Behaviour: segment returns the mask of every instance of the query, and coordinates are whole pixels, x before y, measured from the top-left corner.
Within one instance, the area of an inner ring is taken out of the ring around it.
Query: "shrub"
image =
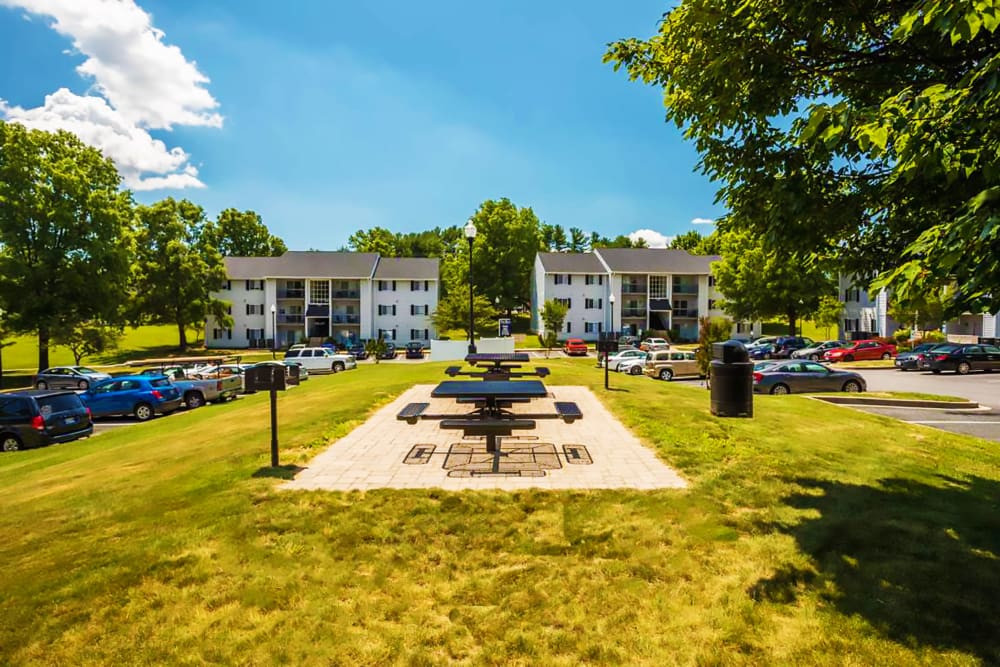
[[[922,338],[922,342],[931,343],[940,343],[947,342],[947,337],[942,331],[925,331]]]
[[[893,335],[893,337],[897,343],[897,344],[901,344],[909,340],[911,333],[910,329],[897,329]]]
[[[712,343],[721,342],[729,339],[732,329],[732,321],[724,318],[712,318],[703,315],[699,320],[699,346],[696,351],[696,356],[701,374],[708,377],[713,354]]]

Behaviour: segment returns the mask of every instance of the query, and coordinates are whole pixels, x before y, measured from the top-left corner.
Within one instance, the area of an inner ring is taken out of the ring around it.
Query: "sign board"
[[[507,337],[511,336],[511,318],[499,318],[499,337]]]
[[[618,338],[619,340],[619,332],[600,332],[596,350],[600,353],[614,353],[618,351],[619,347]]]
[[[286,372],[283,365],[273,364],[261,364],[248,369],[244,372],[244,380],[246,391],[258,391],[285,390],[286,386]]]

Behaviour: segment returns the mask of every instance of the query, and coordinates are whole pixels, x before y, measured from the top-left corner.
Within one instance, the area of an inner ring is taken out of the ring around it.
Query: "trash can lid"
[[[713,343],[713,359],[729,363],[749,362],[749,356],[745,346],[741,341],[731,339],[723,342]]]

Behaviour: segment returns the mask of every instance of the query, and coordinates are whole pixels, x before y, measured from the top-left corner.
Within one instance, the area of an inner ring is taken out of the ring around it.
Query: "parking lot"
[[[984,409],[971,411],[950,409],[871,407],[858,408],[870,413],[880,414],[911,423],[974,436],[1000,442],[1000,374],[975,373],[964,376],[948,373],[936,375],[931,373],[892,370],[859,370],[867,382],[869,391],[902,391],[962,397],[980,404]]]

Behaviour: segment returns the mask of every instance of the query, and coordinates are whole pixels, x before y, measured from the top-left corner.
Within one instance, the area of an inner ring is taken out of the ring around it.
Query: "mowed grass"
[[[608,393],[592,359],[552,359],[550,384],[587,384],[648,446],[692,483],[689,489],[668,491],[466,492],[383,490],[364,493],[278,491],[281,480],[406,387],[441,380],[445,363],[388,363],[310,380],[278,400],[283,469],[268,469],[268,396],[260,394],[69,444],[0,456],[0,559],[0,664],[396,664],[897,665],[996,664],[1000,659],[1000,457],[993,443],[901,423],[797,396],[756,397],[754,419],[717,419],[708,414],[709,393],[695,384],[615,375]]]

